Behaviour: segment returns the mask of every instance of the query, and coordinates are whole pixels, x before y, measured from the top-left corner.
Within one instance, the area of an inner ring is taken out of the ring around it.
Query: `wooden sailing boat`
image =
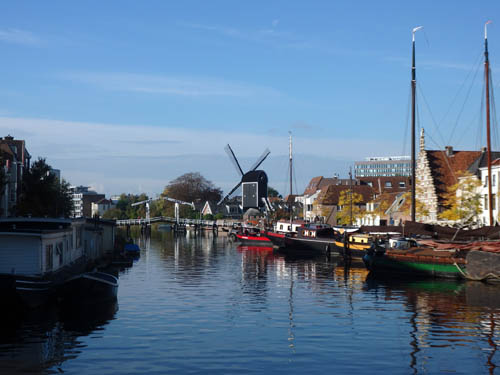
[[[278,221],[274,229],[275,230],[267,231],[266,236],[272,241],[275,246],[282,247],[285,245],[285,235],[292,235],[296,233],[298,228],[303,224],[302,222],[298,223],[293,223],[293,202],[290,201],[288,204],[289,214],[290,214],[289,221],[283,220]],[[291,132],[289,132],[289,178],[290,196],[292,195],[293,167],[292,139]]]
[[[500,241],[494,242],[450,243],[437,242],[432,241],[420,241],[420,246],[404,249],[388,249],[384,254],[371,252],[364,257],[366,267],[373,272],[396,274],[407,276],[425,276],[474,279],[474,280],[493,279],[500,280]],[[489,60],[488,55],[487,30],[488,21],[485,25],[485,51],[486,109],[487,141],[488,178],[489,200],[489,222],[493,224],[491,181],[491,153],[490,130]],[[411,219],[415,222],[415,129],[415,99],[416,79],[415,56],[415,32],[423,27],[416,27],[412,33],[412,190]]]

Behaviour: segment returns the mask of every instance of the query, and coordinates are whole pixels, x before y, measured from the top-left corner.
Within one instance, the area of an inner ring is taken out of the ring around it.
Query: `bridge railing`
[[[162,222],[171,223],[177,223],[177,220],[172,217],[159,216],[161,217],[155,217],[148,219],[130,219],[116,220],[116,226],[133,225],[145,225],[145,224]],[[212,226],[216,225],[216,221],[212,220],[188,219],[183,219],[179,219],[179,224],[186,225],[193,225]]]

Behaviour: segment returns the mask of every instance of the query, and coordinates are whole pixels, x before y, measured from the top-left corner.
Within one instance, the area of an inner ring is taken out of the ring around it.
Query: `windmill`
[[[262,170],[257,170],[257,169],[271,152],[267,148],[252,166],[248,172],[244,173],[229,144],[226,145],[225,150],[241,178],[240,182],[218,203],[221,204],[242,185],[242,204],[243,212],[250,208],[260,209],[261,207],[265,207],[268,211],[272,210],[267,197],[267,187],[268,179],[266,173]]]

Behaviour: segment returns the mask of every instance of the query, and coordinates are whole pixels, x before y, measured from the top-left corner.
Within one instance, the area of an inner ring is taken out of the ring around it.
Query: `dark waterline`
[[[442,281],[403,282],[371,279],[362,266],[345,269],[333,259],[291,259],[272,251],[237,247],[222,237],[185,237],[176,239],[168,232],[155,232],[150,240],[141,240],[141,257],[132,267],[119,272],[120,284],[117,302],[103,304],[67,307],[53,306],[27,313],[22,317],[8,313],[4,305],[0,346],[0,374],[39,373],[101,374],[260,373],[302,374],[306,373],[419,374],[455,373],[462,374],[492,374],[497,372],[500,313],[500,286]]]

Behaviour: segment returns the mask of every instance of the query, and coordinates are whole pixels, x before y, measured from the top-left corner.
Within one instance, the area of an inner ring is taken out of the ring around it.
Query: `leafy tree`
[[[267,191],[268,197],[275,197],[282,198],[282,196],[277,190],[270,186],[269,185]]]
[[[190,172],[178,177],[169,183],[165,188],[161,196],[166,196],[187,202],[194,202],[198,200],[203,202],[208,201],[219,201],[222,196],[222,189],[215,187],[213,183],[207,180],[198,172]]]
[[[349,189],[347,189],[340,192],[339,200],[338,205],[342,207],[342,210],[338,212],[336,216],[337,222],[342,225],[351,225],[351,216],[352,218],[352,223],[362,216],[360,205],[363,201],[363,198],[361,194],[354,192]]]
[[[73,208],[72,194],[69,188],[69,183],[64,180],[60,181],[53,172],[51,174],[51,167],[46,162],[44,158],[39,158],[23,176],[22,189],[18,206],[16,208],[17,215],[22,216],[30,215],[37,217],[69,217]]]
[[[103,217],[105,219],[112,219],[116,220],[127,219],[125,212],[115,207],[104,212]]]
[[[167,197],[187,202],[196,202],[203,203],[207,201],[218,202],[222,196],[222,190],[206,179],[198,172],[190,172],[176,178],[167,185],[161,195],[163,197]],[[164,200],[160,200],[155,203],[156,208],[161,215],[174,217],[174,203]],[[180,205],[180,216],[186,218],[199,218],[199,213],[186,205]]]
[[[481,186],[481,182],[473,175],[468,172],[464,172],[458,179],[457,183],[449,187],[444,196],[444,205],[448,208],[439,215],[443,219],[454,221],[459,221],[465,224],[481,213],[481,196],[477,188]]]
[[[417,198],[424,195],[423,188],[417,184],[416,189],[416,201],[415,212],[417,220],[422,220],[429,216],[429,209],[425,203],[421,199]],[[401,207],[400,210],[407,215],[411,215],[411,191],[408,191],[403,194],[404,202]]]
[[[146,205],[144,204],[133,206],[131,204],[138,202],[147,200],[150,198],[145,194],[143,193],[139,195],[127,194],[122,193],[115,207],[116,210],[120,211],[120,215],[117,211],[112,210],[110,214],[107,215],[113,215],[113,219],[116,216],[123,219],[132,218],[146,218]]]

